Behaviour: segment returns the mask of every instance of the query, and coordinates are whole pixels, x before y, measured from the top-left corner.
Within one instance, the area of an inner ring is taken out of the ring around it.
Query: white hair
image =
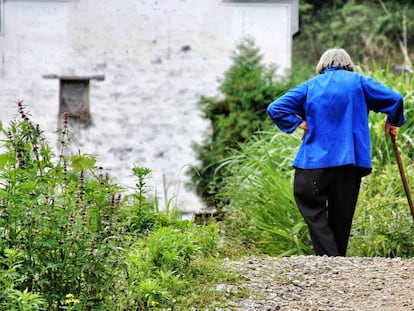
[[[350,71],[355,71],[355,67],[350,56],[344,49],[340,48],[333,48],[325,51],[322,55],[316,67],[316,73],[319,74],[323,73],[324,70],[330,67],[341,68]]]

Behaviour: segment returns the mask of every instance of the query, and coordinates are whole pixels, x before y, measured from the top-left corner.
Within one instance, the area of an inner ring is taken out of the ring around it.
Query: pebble
[[[414,311],[414,258],[409,259],[393,258],[382,258],[307,256],[296,256],[280,258],[260,256],[234,261],[226,260],[225,265],[227,269],[232,269],[244,276],[242,284],[223,286],[228,294],[225,309],[222,305],[215,311],[232,311],[236,310],[251,311],[255,310],[314,311],[324,310],[335,311],[367,311],[371,310],[380,311]],[[231,294],[247,289],[248,294],[242,298]]]

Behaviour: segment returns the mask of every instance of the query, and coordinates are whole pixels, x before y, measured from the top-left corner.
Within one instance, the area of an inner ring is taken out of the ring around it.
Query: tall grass
[[[367,256],[396,257],[409,258],[414,257],[414,222],[411,216],[404,190],[401,181],[397,165],[393,163],[381,165],[376,160],[372,174],[364,178],[354,219],[349,246],[348,254],[352,256]],[[406,167],[406,174],[413,177],[414,170],[414,166],[410,165]]]
[[[286,135],[279,132],[275,133],[270,132],[262,132],[253,138],[249,144],[241,145],[240,151],[236,152],[223,163],[220,169],[226,169],[229,173],[226,179],[226,186],[218,194],[231,202],[226,209],[226,222],[236,236],[241,237],[246,246],[258,248],[266,254],[282,256],[297,254],[309,254],[311,250],[306,227],[294,201],[291,188],[293,172],[290,168],[294,152],[300,140],[295,136]]]
[[[407,155],[407,161],[411,163],[414,156],[414,91],[412,87],[414,84],[414,76],[407,73],[396,74],[391,69],[387,68],[383,69],[378,68],[372,71],[368,70],[364,72],[364,73],[383,83],[389,87],[401,93],[404,97],[404,102],[405,114],[407,118],[407,123],[400,128],[398,142],[402,153]],[[372,151],[372,155],[374,159],[378,160],[380,165],[396,161],[392,150],[392,146],[384,134],[384,114],[370,112],[371,139]]]

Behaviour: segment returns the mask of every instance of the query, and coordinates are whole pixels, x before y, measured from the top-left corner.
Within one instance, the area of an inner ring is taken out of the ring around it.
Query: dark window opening
[[[59,111],[58,116],[59,120],[62,120],[64,114],[67,113],[68,118],[73,121],[77,121],[80,125],[87,126],[91,125],[92,121],[90,110],[90,80],[104,81],[104,75],[86,76],[60,76],[53,74],[51,75],[43,75],[44,78],[51,79],[59,79]]]
[[[89,79],[76,79],[60,78],[60,95],[59,112],[59,116],[61,116],[65,113],[68,113],[68,117],[72,119],[78,120],[85,125],[90,125],[91,121],[90,109],[89,100]]]

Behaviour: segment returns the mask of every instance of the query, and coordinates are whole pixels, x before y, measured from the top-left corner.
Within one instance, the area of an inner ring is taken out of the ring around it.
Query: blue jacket
[[[368,169],[372,168],[368,114],[370,110],[386,114],[388,122],[395,126],[402,126],[406,121],[404,115],[403,96],[373,79],[355,72],[347,71],[340,68],[328,68],[322,73],[289,90],[286,94],[272,102],[267,109],[268,114],[275,124],[283,131],[287,133],[293,132],[302,121],[307,120],[308,129],[293,163],[294,167],[305,169],[325,168],[346,165],[352,165]]]

